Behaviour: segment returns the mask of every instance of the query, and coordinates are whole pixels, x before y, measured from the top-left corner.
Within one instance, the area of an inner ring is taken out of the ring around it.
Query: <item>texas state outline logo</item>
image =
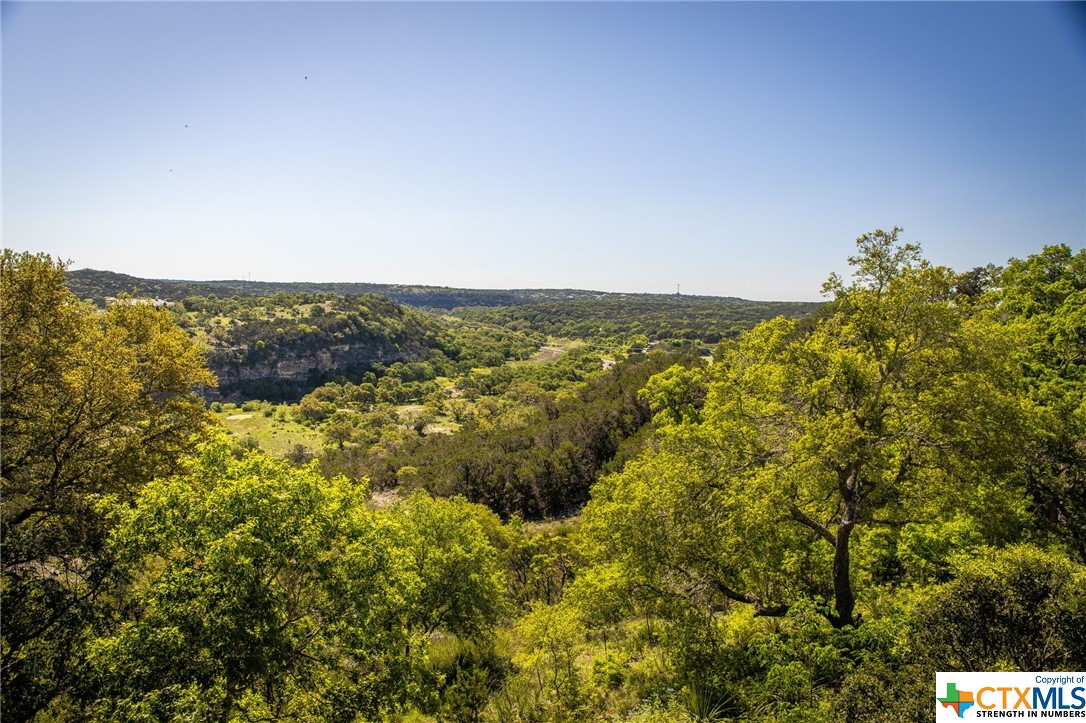
[[[974,695],[972,691],[963,690],[959,690],[955,682],[950,682],[946,684],[945,696],[937,698],[937,701],[941,706],[952,709],[958,718],[963,718],[965,713],[971,706],[975,705]]]

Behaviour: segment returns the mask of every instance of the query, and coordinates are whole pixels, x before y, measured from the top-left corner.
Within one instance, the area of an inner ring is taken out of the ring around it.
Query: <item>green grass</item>
[[[287,407],[269,406],[251,411],[245,411],[232,405],[224,405],[223,411],[213,414],[229,433],[237,438],[243,438],[250,435],[254,438],[262,450],[274,456],[284,457],[297,443],[316,451],[321,445],[321,434],[317,429],[300,424],[291,419],[288,412],[286,421],[277,419],[279,410]],[[265,416],[264,408],[274,409],[272,416]]]

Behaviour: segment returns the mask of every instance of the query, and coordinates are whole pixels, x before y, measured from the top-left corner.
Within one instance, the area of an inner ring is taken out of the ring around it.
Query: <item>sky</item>
[[[902,240],[920,243],[928,260],[961,270],[1027,256],[1057,242],[1081,249],[1086,236],[1086,9],[1075,3],[775,2],[2,2],[2,226],[4,246],[56,255],[78,268],[104,269],[149,278],[398,283],[475,288],[562,288],[730,296],[766,300],[816,300],[829,273],[844,273],[857,236],[879,228],[903,227]]]

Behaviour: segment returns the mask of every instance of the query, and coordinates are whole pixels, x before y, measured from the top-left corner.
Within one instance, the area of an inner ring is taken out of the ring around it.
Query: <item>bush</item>
[[[956,579],[945,585],[930,599],[918,607],[913,622],[913,647],[919,659],[932,670],[1080,670],[1086,664],[1086,571],[1059,553],[1045,551],[1031,545],[1020,545],[976,558],[964,565]]]

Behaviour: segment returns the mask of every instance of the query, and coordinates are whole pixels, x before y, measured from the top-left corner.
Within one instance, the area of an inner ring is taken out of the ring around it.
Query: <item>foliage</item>
[[[111,542],[134,579],[126,619],[115,631],[92,642],[91,668],[95,675],[95,717],[111,720],[192,715],[217,717],[266,716],[328,720],[378,716],[401,707],[418,688],[417,668],[424,662],[427,642],[434,631],[480,637],[495,625],[502,606],[504,581],[485,530],[497,526],[485,510],[458,500],[435,500],[420,493],[384,513],[367,511],[366,489],[341,479],[327,480],[312,467],[298,469],[253,452],[237,459],[221,440],[203,449],[184,474],[148,485],[133,508],[118,508],[118,526]]]
[[[443,358],[442,348],[451,342],[441,325],[429,317],[378,295],[349,296],[282,296],[246,299],[242,303],[203,298],[187,298],[178,319],[190,332],[206,340],[210,348],[209,363],[223,380],[223,394],[258,396],[273,400],[289,398],[300,390],[316,386],[329,375],[361,375],[376,364],[389,360],[407,362]]]
[[[277,295],[347,295],[380,294],[401,303],[417,307],[444,310],[467,306],[489,306],[534,303],[544,301],[595,298],[599,292],[562,289],[494,290],[464,289],[418,285],[321,282],[266,282],[242,280],[198,281],[179,281],[140,278],[108,271],[83,269],[67,272],[67,284],[79,298],[90,298],[101,304],[106,297],[127,294],[154,297],[177,302],[190,297],[214,297],[241,300],[249,298]]]
[[[965,562],[953,580],[940,588],[915,610],[911,645],[918,655],[932,670],[1078,670],[1086,661],[1086,570],[1057,553],[1047,552],[1031,545],[1018,545],[1002,550],[993,550]]]
[[[366,490],[341,480],[326,480],[313,469],[296,469],[254,453],[237,460],[221,442],[206,447],[183,475],[149,484],[132,508],[117,510],[119,525],[111,542],[134,577],[130,612],[116,631],[93,642],[91,663],[99,685],[95,716],[109,720],[186,715],[195,697],[211,717],[222,718],[234,714],[314,717],[330,721],[343,715],[342,704],[368,716],[395,707],[410,677],[409,645],[414,639],[402,612],[417,593],[418,580],[410,571],[403,551],[391,542],[392,532],[364,508]]]
[[[582,563],[581,556],[575,547],[573,528],[564,525],[555,530],[532,531],[515,516],[510,522],[504,552],[508,583],[508,594],[513,603],[525,610],[534,603],[555,604],[562,600],[568,587],[574,579]]]
[[[1028,351],[1026,372],[1031,399],[1038,407],[1039,427],[1045,431],[1031,462],[1028,481],[1038,515],[1046,529],[1070,543],[1081,561],[1086,561],[1086,248],[1073,255],[1067,246],[1046,246],[1041,252],[1024,260],[1012,259],[998,275],[1000,312],[1009,315]]]
[[[204,431],[209,420],[194,389],[216,383],[205,367],[202,352],[174,325],[170,316],[149,306],[119,304],[103,314],[77,300],[63,285],[64,266],[47,256],[3,250],[0,323],[4,360],[0,369],[2,409],[3,554],[3,677],[5,712],[15,716],[28,716],[72,683],[77,645],[86,627],[108,613],[100,607],[112,583],[113,561],[103,547],[108,528],[96,503],[105,494],[128,500],[146,480],[176,471],[181,456]]]
[[[755,321],[783,308],[688,298],[414,289],[446,304],[470,299],[506,308],[462,309],[463,318],[418,316],[380,297],[339,297],[348,287],[272,289],[246,282],[214,282],[221,293],[189,286],[182,304],[165,311],[127,300],[97,313],[59,288],[64,268],[47,257],[4,253],[4,505],[3,649],[5,714],[42,720],[261,719],[443,721],[924,721],[934,715],[931,681],[939,669],[1074,669],[1086,665],[1085,509],[1086,449],[1086,253],[1054,245],[1029,258],[959,273],[929,264],[895,229],[861,236],[850,281],[831,276],[824,290],[834,298],[807,318]],[[390,354],[346,375],[334,365],[297,383],[301,403],[290,408],[247,399],[241,407],[271,429],[293,415],[299,428],[325,444],[318,458],[299,446],[284,463],[260,455],[258,433],[238,426],[234,444],[217,439],[181,464],[208,419],[189,389],[209,380],[195,347],[168,321],[172,315],[255,370],[281,359],[280,337],[305,354],[328,355],[370,333]],[[689,347],[720,338],[709,366],[694,355],[641,354],[655,335]],[[592,341],[544,348],[544,334],[558,331]],[[535,522],[521,519],[579,513],[579,518]],[[367,477],[388,490],[370,501]]]
[[[486,405],[479,403],[471,422],[455,435],[435,435],[407,440],[400,449],[384,461],[384,469],[370,467],[367,471],[379,485],[389,484],[393,470],[409,465],[418,471],[415,483],[441,496],[458,495],[486,505],[504,517],[516,514],[526,519],[559,516],[577,510],[584,503],[600,469],[625,453],[623,443],[650,421],[649,407],[638,396],[637,391],[653,373],[666,368],[675,358],[660,354],[634,357],[607,372],[591,377],[582,389],[572,394],[553,397],[540,389],[511,383],[501,401]]]
[[[531,289],[489,290],[391,284],[315,282],[266,282],[239,280],[206,281],[202,282],[146,279],[108,271],[83,269],[67,272],[66,283],[80,299],[90,298],[101,305],[106,297],[128,294],[180,302],[189,298],[212,297],[242,303],[253,297],[290,296],[353,296],[377,294],[417,308],[460,312],[497,306],[499,315],[507,315],[511,308],[525,306],[556,307],[548,313],[552,316],[574,313],[604,303],[610,312],[632,304],[643,304],[631,316],[672,306],[707,304],[733,307],[736,318],[761,320],[778,314],[801,315],[809,312],[814,305],[783,302],[754,302],[731,298],[645,294],[610,294],[587,290],[563,289]]]
[[[294,400],[326,382],[376,383],[386,377],[404,382],[407,395],[425,396],[421,386],[439,376],[456,376],[477,367],[501,366],[508,360],[525,359],[533,355],[545,339],[537,334],[483,326],[422,313],[375,294],[345,296],[328,293],[313,294],[280,292],[272,296],[231,297],[189,296],[169,307],[181,327],[209,346],[211,368],[222,378],[222,394],[235,401],[257,397],[273,401]]]
[[[554,605],[536,604],[516,622],[515,633],[521,645],[521,651],[513,659],[523,679],[533,690],[538,706],[542,706],[544,701],[554,705],[556,717],[563,718],[574,715],[583,703],[583,677],[577,662],[578,654],[583,638],[580,613],[574,606],[561,604]]]
[[[726,338],[734,338],[757,323],[776,316],[799,317],[813,312],[819,304],[796,302],[758,302],[732,298],[655,296],[622,294],[588,299],[543,302],[523,305],[457,309],[456,313],[465,319],[517,329],[529,329],[551,336],[598,341],[642,347],[652,341],[669,340],[679,344],[695,342],[714,344]]]
[[[431,497],[420,490],[391,509],[390,518],[398,536],[398,545],[410,553],[406,565],[418,579],[420,587],[413,605],[412,626],[426,637],[440,630],[464,638],[484,637],[495,626],[503,609],[505,581],[492,545],[485,531],[501,525],[489,510],[460,498],[444,499]]]
[[[709,369],[708,395],[700,416],[673,412],[654,449],[597,488],[586,513],[586,530],[602,556],[621,562],[628,575],[652,591],[713,610],[728,600],[752,605],[758,615],[781,615],[799,600],[814,600],[834,626],[858,625],[852,555],[854,533],[867,526],[939,521],[963,511],[978,521],[984,539],[997,542],[1016,538],[1025,522],[1015,477],[1028,426],[1018,395],[1019,381],[1013,336],[990,316],[954,302],[950,272],[921,261],[917,247],[897,244],[898,229],[861,236],[852,285],[832,277],[826,287],[836,295],[830,311],[805,326],[781,317],[756,327]]]

